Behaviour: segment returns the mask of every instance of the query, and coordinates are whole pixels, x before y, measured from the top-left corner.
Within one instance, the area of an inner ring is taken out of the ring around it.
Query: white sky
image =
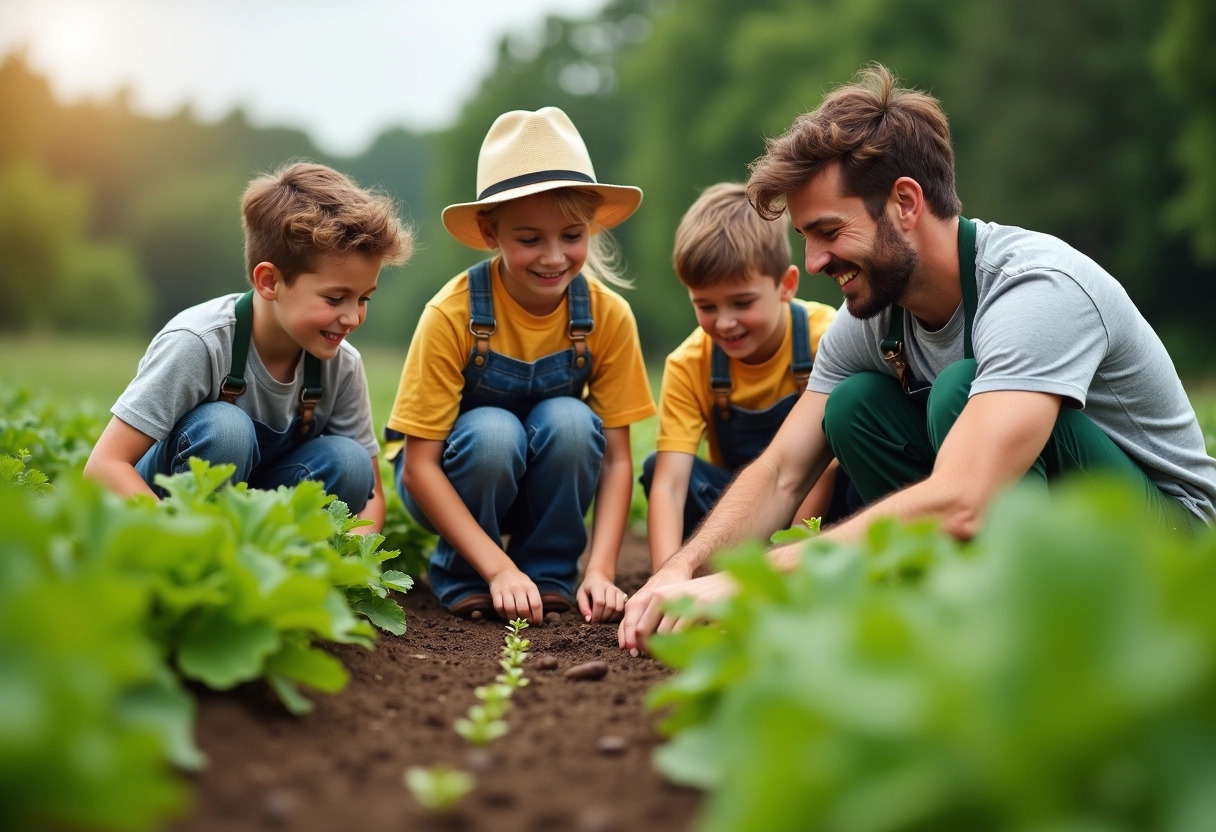
[[[302,126],[325,151],[345,155],[361,153],[380,130],[396,125],[428,130],[450,124],[492,64],[498,39],[505,33],[535,34],[547,13],[586,18],[604,6],[605,0],[237,0],[0,0],[0,57],[24,43],[31,66],[48,77],[61,101],[107,97],[124,84],[133,89],[132,106],[149,115],[169,115],[188,100],[199,117],[216,120],[240,104],[255,125]]]

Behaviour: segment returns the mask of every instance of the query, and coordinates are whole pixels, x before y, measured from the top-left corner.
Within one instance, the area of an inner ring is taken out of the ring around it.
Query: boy
[[[86,462],[84,473],[121,495],[164,493],[154,485],[155,475],[187,471],[189,456],[237,466],[233,479],[266,490],[312,478],[373,524],[356,529],[362,534],[381,530],[385,516],[368,388],[360,356],[345,337],[362,324],[383,263],[402,264],[412,251],[412,234],[400,221],[390,198],[367,192],[339,172],[319,164],[297,163],[251,181],[242,202],[247,275],[253,290],[212,299],[177,314],[154,338],[140,362],[136,376],[112,408],[112,417]]]
[[[795,300],[799,276],[784,227],[758,218],[740,184],[720,183],[705,190],[685,214],[675,234],[673,262],[677,276],[688,289],[699,326],[666,360],[660,400],[657,451],[644,461],[642,483],[648,499],[648,533],[652,567],[657,570],[694,530],[735,472],[753,459],[769,442],[805,385],[820,338],[836,314],[829,305]],[[832,494],[832,471],[828,471],[800,508],[794,519],[824,516]],[[696,456],[701,439],[707,435],[709,462]]]

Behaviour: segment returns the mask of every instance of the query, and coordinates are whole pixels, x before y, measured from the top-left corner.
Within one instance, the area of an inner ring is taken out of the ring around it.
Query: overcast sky
[[[448,125],[492,64],[496,44],[504,33],[534,34],[547,13],[581,18],[601,9],[607,0],[257,0],[0,0],[0,56],[25,43],[32,67],[50,78],[58,97],[67,102],[107,96],[123,85],[131,86],[135,109],[153,115],[168,115],[188,101],[202,119],[215,119],[242,105],[255,125],[303,126],[327,152],[350,155],[360,153],[380,130],[393,125],[429,129]]]

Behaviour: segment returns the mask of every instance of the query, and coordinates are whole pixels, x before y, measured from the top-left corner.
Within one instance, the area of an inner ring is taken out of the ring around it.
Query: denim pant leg
[[[698,456],[694,456],[684,508],[683,523],[683,540],[688,540],[700,522],[707,515],[733,476],[729,471],[713,464]],[[653,479],[657,456],[657,452],[651,452],[644,460],[639,481],[648,500]]]
[[[484,532],[498,544],[502,544],[502,523],[519,492],[519,484],[524,475],[527,450],[527,438],[523,424],[507,410],[494,407],[480,407],[465,412],[458,417],[445,442],[441,463],[443,472]],[[485,580],[455,549],[450,542],[440,536],[429,563],[428,578],[434,592],[443,607],[450,607],[468,595],[489,590]],[[430,532],[436,530],[401,481],[404,453],[395,462],[396,484],[404,506]]]
[[[260,459],[255,424],[243,410],[229,403],[217,401],[201,404],[181,418],[165,439],[154,444],[136,465],[137,471],[159,496],[164,497],[166,492],[155,485],[155,475],[160,474],[170,475],[189,471],[189,458],[196,457],[206,460],[213,465],[232,464],[237,467],[231,479],[234,483],[247,481]]]
[[[572,397],[555,397],[536,404],[524,421],[527,438],[527,460],[518,505],[512,509],[508,554],[537,585],[540,592],[558,592],[573,601],[577,576],[577,564],[587,544],[586,515],[595,494],[606,444],[601,421],[584,402]]]
[[[324,434],[305,441],[263,466],[256,467],[248,479],[249,485],[254,488],[271,489],[283,486],[291,487],[308,480],[320,482],[328,493],[347,504],[351,514],[357,514],[365,508],[374,488],[374,472],[372,459],[367,450],[351,437]]]

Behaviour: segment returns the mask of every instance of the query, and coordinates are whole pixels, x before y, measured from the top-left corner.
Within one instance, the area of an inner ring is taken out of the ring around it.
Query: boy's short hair
[[[251,281],[254,268],[260,261],[275,264],[289,285],[299,274],[316,270],[318,259],[327,255],[353,252],[379,258],[383,263],[394,265],[405,262],[413,250],[413,233],[399,218],[394,201],[386,195],[365,190],[343,174],[325,165],[296,161],[252,180],[244,192],[242,206],[247,276]]]
[[[745,185],[737,183],[719,183],[707,188],[687,210],[676,231],[673,252],[673,265],[679,280],[691,289],[704,288],[756,274],[768,276],[778,282],[792,263],[791,247],[784,223],[768,221],[760,217],[748,202]]]

